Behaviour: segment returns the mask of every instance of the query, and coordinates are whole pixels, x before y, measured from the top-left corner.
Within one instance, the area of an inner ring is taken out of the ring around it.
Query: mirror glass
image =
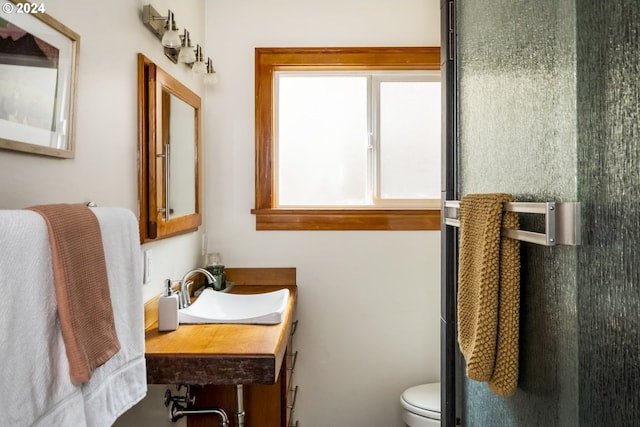
[[[200,184],[201,180],[201,98],[140,53],[138,67],[139,79],[139,167],[140,233],[142,242],[169,237],[195,231],[201,224]]]
[[[169,219],[196,213],[196,189],[194,184],[197,177],[196,170],[196,147],[195,143],[196,139],[194,125],[195,109],[184,101],[167,91],[163,91],[164,95],[169,97],[169,142],[170,151],[169,176]]]

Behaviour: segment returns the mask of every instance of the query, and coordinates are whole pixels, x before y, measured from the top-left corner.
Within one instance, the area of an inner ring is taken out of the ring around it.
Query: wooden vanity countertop
[[[290,300],[281,323],[274,325],[234,324],[181,324],[176,331],[158,332],[157,321],[157,299],[150,300],[145,306],[145,330],[147,377],[148,384],[188,384],[195,385],[218,384],[246,384],[250,383],[269,384],[275,383],[286,351],[286,347],[291,333],[297,290],[294,268],[226,268],[227,280],[236,283],[231,293],[246,294],[268,292],[286,288],[290,290]]]

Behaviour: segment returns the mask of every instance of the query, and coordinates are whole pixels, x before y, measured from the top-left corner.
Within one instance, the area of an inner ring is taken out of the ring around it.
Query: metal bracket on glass
[[[545,232],[541,233],[516,229],[503,229],[502,236],[546,246],[565,245],[577,245],[581,244],[580,219],[580,202],[508,202],[503,204],[503,210],[512,212],[545,215]],[[447,201],[443,202],[443,221],[445,225],[460,227],[458,216],[460,201]]]

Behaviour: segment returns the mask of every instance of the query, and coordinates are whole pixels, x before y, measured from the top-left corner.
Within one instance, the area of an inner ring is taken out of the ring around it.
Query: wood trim
[[[272,384],[277,381],[279,368],[283,360],[277,360],[275,355],[187,355],[180,354],[161,355],[146,355],[147,365],[147,381],[151,384],[188,384],[195,385],[218,384],[243,384],[247,383]]]
[[[145,56],[139,53],[138,56],[138,82],[137,86],[138,94],[138,186],[139,218],[138,218],[140,238],[141,242],[147,241],[150,234],[149,229],[149,198],[150,190],[149,186],[150,182],[149,178],[150,174],[155,173],[149,170],[149,148],[147,142],[151,136],[149,134],[148,117],[147,113],[150,105],[148,97],[149,89],[146,84],[151,85],[150,79],[151,75],[155,76],[155,73],[151,71],[155,64],[147,62]]]
[[[290,286],[296,285],[296,267],[289,268],[225,268],[226,277],[228,281],[232,281],[236,285],[267,285]]]
[[[440,209],[429,210],[314,210],[252,209],[252,213],[256,215],[256,230],[380,230],[406,231],[411,230],[441,230]]]
[[[202,122],[201,99],[198,95],[156,65],[142,54],[138,54],[138,129],[139,147],[138,164],[139,168],[138,191],[140,210],[139,224],[140,238],[142,243],[196,231],[202,223]],[[196,143],[194,160],[195,176],[195,213],[174,218],[167,223],[160,208],[164,207],[164,163],[162,158],[158,158],[157,154],[164,153],[164,147],[168,133],[168,96],[165,91],[170,93],[194,108],[194,122]]]
[[[273,167],[275,126],[273,121],[274,97],[273,79],[275,71],[296,69],[321,70],[385,69],[390,70],[440,70],[440,47],[373,47],[361,48],[255,48],[255,152],[255,208],[251,212],[256,215],[256,230],[440,230],[440,210],[378,209],[365,210],[277,209],[275,203],[276,197],[275,171]]]
[[[357,67],[364,69],[401,69],[440,70],[440,47],[329,47],[307,48],[266,48],[256,48],[256,67],[266,67],[272,69],[293,69],[290,67],[299,67],[321,69],[353,69]]]

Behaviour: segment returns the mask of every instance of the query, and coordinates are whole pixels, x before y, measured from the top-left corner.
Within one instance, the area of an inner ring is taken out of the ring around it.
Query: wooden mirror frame
[[[138,54],[138,96],[139,150],[138,154],[139,170],[139,229],[142,243],[196,231],[202,223],[201,208],[201,178],[202,174],[201,159],[202,134],[201,127],[201,98],[163,70],[142,54]],[[194,119],[195,151],[194,161],[195,175],[195,213],[171,218],[167,221],[164,216],[166,189],[165,181],[164,150],[165,144],[170,144],[168,133],[169,113],[168,103],[163,95],[165,91],[185,102],[195,109]]]

